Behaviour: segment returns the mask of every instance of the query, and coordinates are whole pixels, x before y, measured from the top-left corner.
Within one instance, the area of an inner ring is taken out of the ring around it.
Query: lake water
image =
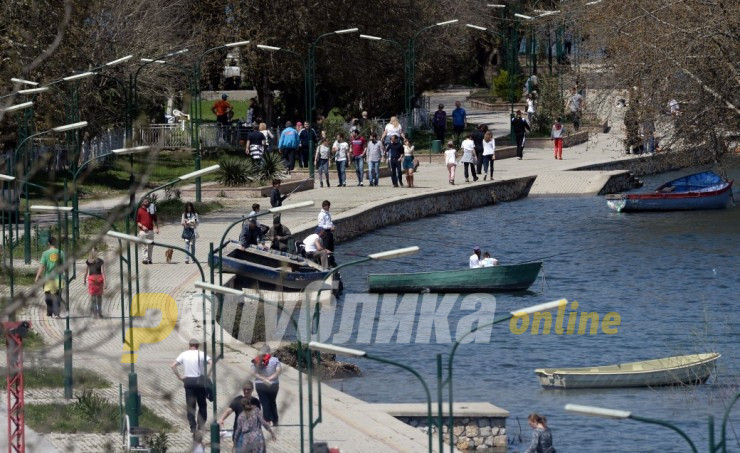
[[[616,311],[622,319],[617,334],[575,335],[513,335],[507,322],[494,327],[487,342],[464,344],[455,355],[454,401],[486,401],[510,411],[507,427],[512,451],[527,448],[518,442],[520,431],[525,443],[531,436],[525,417],[534,410],[547,416],[559,452],[608,451],[688,451],[688,445],[674,431],[630,420],[617,421],[580,416],[563,411],[566,402],[633,411],[637,415],[670,421],[686,431],[702,452],[708,444],[707,415],[714,415],[719,426],[726,401],[736,392],[740,383],[737,308],[740,291],[740,209],[694,212],[620,214],[609,211],[602,197],[535,198],[433,217],[384,228],[337,246],[340,262],[378,251],[413,245],[422,249],[418,255],[388,262],[373,262],[344,269],[345,294],[338,301],[339,310],[352,294],[367,292],[367,273],[454,269],[465,267],[475,244],[505,264],[544,258],[545,286],[538,280],[526,294],[495,294],[498,316],[512,310],[561,298],[580,302],[579,310],[604,314]],[[687,387],[557,391],[541,389],[533,369],[543,367],[570,367],[620,363],[701,352],[721,352],[715,376],[705,385]],[[399,369],[373,361],[348,359],[362,367],[363,377],[334,381],[330,385],[369,402],[425,402],[422,388],[411,375]],[[409,342],[398,344],[398,333],[387,343],[359,341],[355,335],[342,344],[405,363],[423,374],[436,398],[436,353],[449,354],[451,343],[437,344],[434,333],[428,343],[418,343],[412,334]],[[463,310],[458,303],[448,317],[453,337],[460,320],[476,310]],[[740,408],[735,408],[735,431],[729,430],[729,450],[740,451],[736,433],[740,433]],[[645,181],[648,188],[672,178],[673,173]],[[408,329],[416,333],[418,318],[400,328],[402,338]],[[334,333],[341,329],[340,315],[336,315]],[[363,329],[357,314],[355,328]]]

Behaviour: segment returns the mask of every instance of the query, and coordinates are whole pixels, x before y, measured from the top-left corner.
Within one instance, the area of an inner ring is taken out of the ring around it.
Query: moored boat
[[[582,388],[648,387],[684,384],[696,384],[705,382],[711,374],[716,360],[720,357],[720,353],[704,353],[679,356],[613,365],[575,368],[548,368],[535,370],[541,384],[545,388],[573,389]]]
[[[239,277],[259,283],[266,283],[277,288],[297,290],[303,290],[312,283],[319,283],[323,281],[329,276],[330,270],[325,270],[318,264],[310,260],[294,254],[272,250],[266,247],[251,246],[243,250],[237,244],[226,244],[221,258],[223,272],[234,273]],[[213,266],[219,266],[218,248],[213,254],[211,262]],[[333,283],[333,279],[339,280],[339,276],[335,273],[326,283],[336,287]]]
[[[641,211],[701,210],[710,209],[721,209],[726,207],[732,194],[732,180],[727,181],[710,171],[690,175],[673,180],[658,187],[654,192],[648,193],[626,194],[612,194],[606,196],[607,205],[613,210],[618,212]]]
[[[528,289],[535,282],[543,263],[538,261],[529,263],[488,267],[441,271],[409,273],[379,274],[372,274],[368,275],[369,292],[375,292],[480,292],[503,291],[520,291]]]

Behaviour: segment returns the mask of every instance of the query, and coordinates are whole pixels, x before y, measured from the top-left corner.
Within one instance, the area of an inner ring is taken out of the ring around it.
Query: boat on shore
[[[393,292],[482,292],[524,291],[529,288],[535,281],[542,267],[541,261],[527,263],[455,270],[410,273],[372,274],[368,276],[369,291],[378,293]]]
[[[243,279],[260,284],[265,284],[275,288],[293,290],[305,290],[310,284],[324,281],[333,288],[341,288],[341,284],[334,286],[334,281],[340,282],[339,274],[334,274],[327,280],[331,270],[325,270],[318,264],[301,256],[271,249],[267,247],[250,245],[247,249],[243,249],[233,242],[224,245],[220,262],[219,261],[219,249],[214,250],[210,260],[211,266],[218,267],[221,263],[223,272],[232,273]]]
[[[670,181],[657,188],[654,192],[633,194],[611,194],[606,196],[607,206],[617,212],[646,211],[702,210],[711,209],[722,209],[726,207],[732,194],[732,180],[728,181],[710,171],[690,175]]]
[[[706,381],[714,368],[715,361],[720,357],[720,353],[705,353],[679,356],[613,365],[575,368],[548,368],[535,370],[542,387],[553,389],[611,388],[630,387],[646,387],[688,384],[699,384]]]

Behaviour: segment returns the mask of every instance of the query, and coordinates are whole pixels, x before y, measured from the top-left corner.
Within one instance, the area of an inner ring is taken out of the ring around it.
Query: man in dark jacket
[[[403,186],[402,178],[401,161],[404,151],[403,146],[399,141],[397,135],[392,135],[390,144],[388,146],[388,160],[391,171],[391,179],[394,187]]]
[[[434,113],[433,120],[433,125],[435,133],[436,139],[440,141],[440,142],[444,142],[444,138],[446,129],[447,119],[443,104],[438,104],[438,110]]]
[[[483,142],[485,133],[488,129],[486,125],[482,124],[481,123],[471,135],[474,143],[474,147],[476,156],[476,166],[477,174],[481,174],[482,163],[483,159]]]
[[[517,110],[516,114],[516,118],[512,120],[512,128],[514,132],[516,138],[517,154],[518,159],[522,161],[523,155],[523,151],[525,135],[525,131],[531,131],[529,124],[522,118],[522,114],[521,110]]]
[[[309,156],[309,142],[313,143],[315,149],[317,145],[317,135],[315,130],[310,125],[308,121],[306,121],[303,128],[299,133],[299,162],[301,168],[308,168]]]

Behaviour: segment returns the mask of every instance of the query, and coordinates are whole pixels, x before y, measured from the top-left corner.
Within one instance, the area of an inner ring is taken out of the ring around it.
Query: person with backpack
[[[444,140],[446,130],[447,118],[446,113],[444,110],[444,105],[439,103],[438,109],[434,114],[432,121],[436,137],[436,140],[439,140],[441,144]]]

